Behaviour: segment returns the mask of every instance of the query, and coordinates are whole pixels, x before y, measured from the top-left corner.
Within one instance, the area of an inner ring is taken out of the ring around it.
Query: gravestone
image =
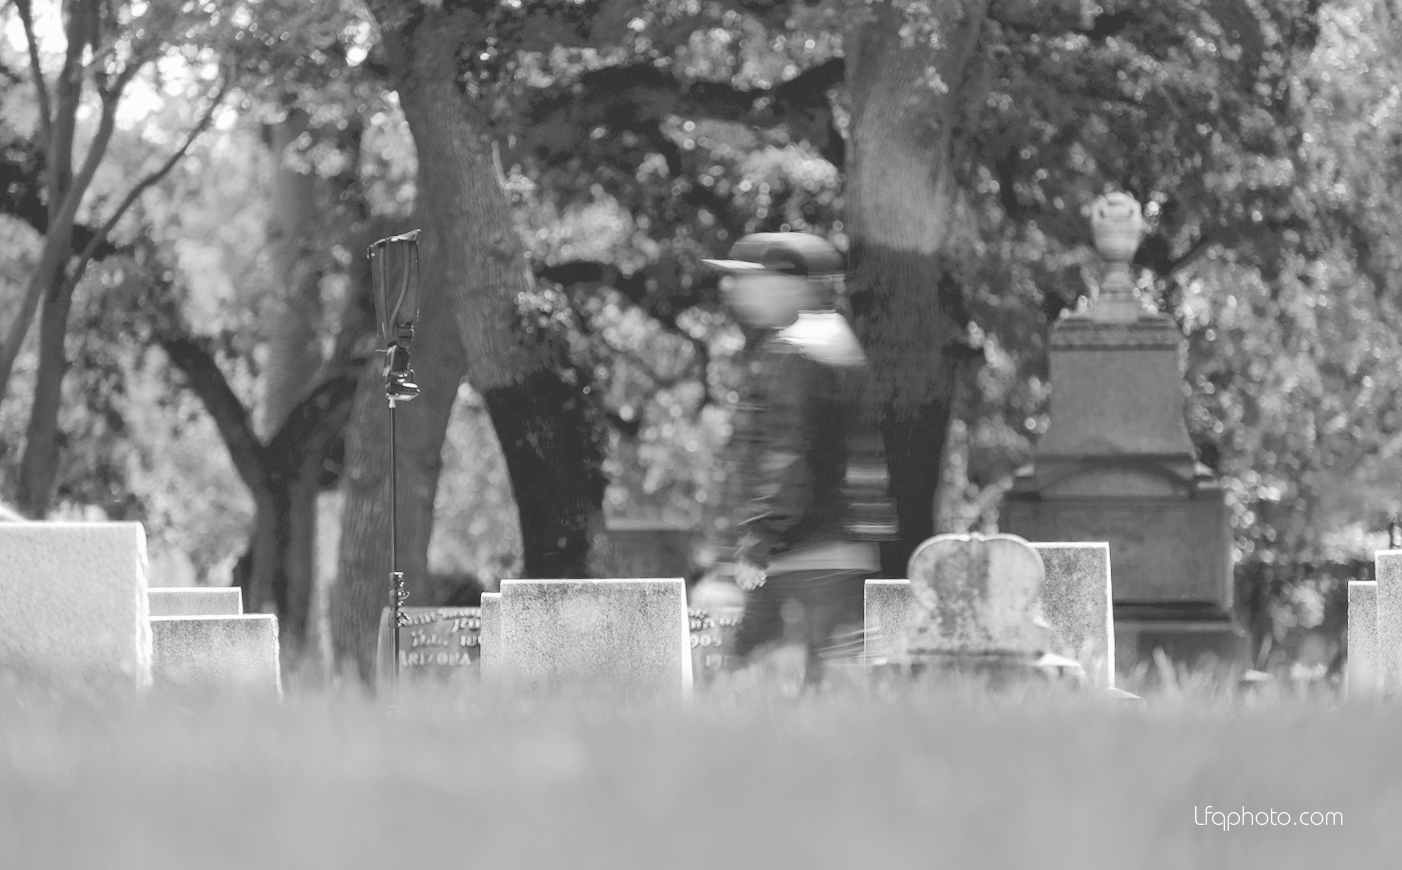
[[[242,590],[236,587],[153,587],[148,589],[149,612],[152,617],[171,616],[202,616],[239,615],[243,613]]]
[[[150,620],[153,642],[153,685],[157,691],[215,693],[241,691],[281,696],[279,649],[276,617],[269,614],[244,614],[231,616],[179,616],[155,617]]]
[[[693,673],[698,684],[710,683],[718,674],[732,669],[738,665],[734,654],[736,634],[744,611],[745,595],[734,583],[713,578],[704,578],[689,590],[689,614]]]
[[[1381,675],[1379,666],[1377,581],[1349,581],[1347,607],[1348,611],[1346,669],[1346,690],[1348,698],[1359,699],[1373,697],[1381,692]]]
[[[0,523],[0,672],[61,686],[126,687],[141,689],[151,684],[152,645],[147,594],[147,558],[144,528],[138,523],[16,523]]]
[[[1051,633],[1044,616],[1041,599],[1044,571],[1040,556],[1025,540],[1011,535],[939,535],[924,542],[912,555],[908,565],[915,611],[906,635],[904,661],[896,663],[916,675],[977,677],[991,688],[1032,678],[1079,686],[1087,681],[1084,670],[1077,661],[1050,653]]]
[[[703,685],[713,681],[718,674],[734,669],[738,664],[734,654],[735,638],[743,613],[742,607],[704,609],[692,608],[688,610],[690,643],[692,655],[692,668],[696,682]]]
[[[880,664],[904,656],[906,631],[916,615],[917,607],[909,580],[893,579],[867,579],[864,590],[864,661],[868,664]]]
[[[481,610],[477,607],[402,607],[407,622],[400,630],[399,678],[404,681],[432,680],[442,682],[452,682],[464,679],[477,679],[480,654]],[[382,609],[377,644],[377,684],[389,685],[394,677],[394,641],[392,627],[393,613],[390,607]]]
[[[500,593],[482,593],[479,614],[480,625],[479,638],[480,659],[479,664],[479,672],[482,680],[489,680],[492,672],[499,667],[500,639]]]
[[[1375,552],[1375,574],[1377,586],[1376,592],[1378,665],[1381,672],[1382,691],[1389,696],[1402,694],[1402,550],[1385,550]]]
[[[1045,574],[1041,597],[1044,615],[1052,631],[1052,652],[1077,661],[1084,669],[1091,685],[1098,688],[1113,686],[1115,681],[1115,639],[1112,605],[1111,561],[1108,542],[1082,543],[1031,543],[1042,560]]]
[[[1042,561],[1045,574],[1041,587],[1042,615],[1049,630],[1044,651],[1078,662],[1093,687],[1112,687],[1114,680],[1114,626],[1110,615],[1111,587],[1108,545],[1102,543],[1034,543],[1030,545]],[[865,583],[865,660],[872,665],[899,659],[905,652],[905,634],[920,610],[909,580],[872,580]]]
[[[1092,223],[1096,244],[1108,263],[1099,296],[1088,310],[1063,317],[1053,326],[1049,340],[1051,397],[1049,425],[1037,444],[1032,464],[1020,470],[1001,510],[1003,530],[1033,541],[1107,541],[1115,557],[1114,613],[1117,662],[1129,669],[1161,648],[1171,660],[1193,665],[1207,653],[1232,663],[1246,660],[1248,640],[1232,616],[1232,538],[1224,492],[1217,477],[1199,461],[1185,424],[1183,366],[1186,341],[1171,316],[1149,309],[1136,297],[1129,270],[1142,226],[1137,203],[1122,194],[1096,201]]]
[[[908,572],[916,608],[906,636],[906,652],[913,656],[1034,656],[1048,649],[1049,634],[1041,604],[1041,588],[1045,573],[1040,557],[1026,541],[1011,535],[938,535],[921,544],[910,557]]]
[[[736,595],[706,595],[709,581],[703,581],[692,588],[694,607],[688,607],[688,615],[694,680],[699,683],[708,682],[718,674],[730,670],[735,664],[733,656],[734,640],[744,608],[742,592]],[[479,668],[484,680],[489,678],[500,643],[500,593],[483,593],[480,613]]]
[[[500,653],[492,672],[514,689],[535,692],[573,692],[585,689],[649,702],[683,700],[691,696],[693,676],[684,584],[681,578],[669,579],[537,580],[503,580],[501,584],[500,625]]]

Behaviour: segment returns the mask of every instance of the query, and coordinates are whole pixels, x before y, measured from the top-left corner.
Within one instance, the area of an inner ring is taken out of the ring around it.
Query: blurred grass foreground
[[[1099,696],[1007,695],[932,690],[891,695],[835,691],[789,699],[731,691],[702,693],[688,709],[629,709],[604,703],[512,701],[429,693],[402,696],[396,708],[349,692],[302,693],[282,703],[226,700],[192,706],[155,697],[95,703],[11,689],[0,700],[0,866],[7,870],[63,868],[451,868],[988,867],[992,868],[1389,867],[1402,852],[1402,708],[1290,697],[1238,700],[1163,694],[1142,704],[1108,703]],[[1327,826],[1204,824],[1210,812],[1337,813]]]

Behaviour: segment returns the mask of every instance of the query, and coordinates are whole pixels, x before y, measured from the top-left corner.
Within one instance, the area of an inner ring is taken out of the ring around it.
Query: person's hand
[[[767,578],[764,570],[749,562],[742,561],[735,564],[734,578],[737,586],[742,590],[749,591],[763,585]]]

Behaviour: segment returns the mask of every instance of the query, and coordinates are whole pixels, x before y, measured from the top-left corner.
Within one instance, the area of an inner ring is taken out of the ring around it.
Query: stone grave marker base
[[[239,615],[243,613],[241,588],[236,587],[153,587],[147,589],[150,617],[178,616],[204,616]]]
[[[263,693],[281,697],[281,687],[277,617],[267,614],[246,614],[231,616],[186,617],[157,617],[150,620],[153,642],[153,687],[157,692],[179,694],[222,694],[240,692]]]
[[[997,690],[1030,683],[1045,683],[1067,688],[1082,688],[1085,684],[1085,673],[1076,662],[1056,656],[1016,653],[941,654],[924,653],[912,656],[907,666],[912,679],[919,681],[971,680],[983,683],[990,689]]]

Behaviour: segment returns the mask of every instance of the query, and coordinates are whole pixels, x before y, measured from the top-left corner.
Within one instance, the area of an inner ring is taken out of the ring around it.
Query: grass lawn
[[[1402,707],[1281,698],[1244,703],[1180,695],[1154,696],[1144,706],[1046,694],[995,697],[958,688],[881,697],[850,691],[794,700],[730,691],[702,693],[688,710],[631,708],[605,703],[530,703],[424,694],[403,697],[395,710],[350,692],[308,692],[282,702],[179,705],[157,699],[97,702],[59,699],[15,689],[0,697],[0,867],[4,870],[270,868],[747,868],[751,867],[996,868],[1381,868],[1402,866]],[[1214,810],[1342,813],[1333,826],[1202,826]]]

